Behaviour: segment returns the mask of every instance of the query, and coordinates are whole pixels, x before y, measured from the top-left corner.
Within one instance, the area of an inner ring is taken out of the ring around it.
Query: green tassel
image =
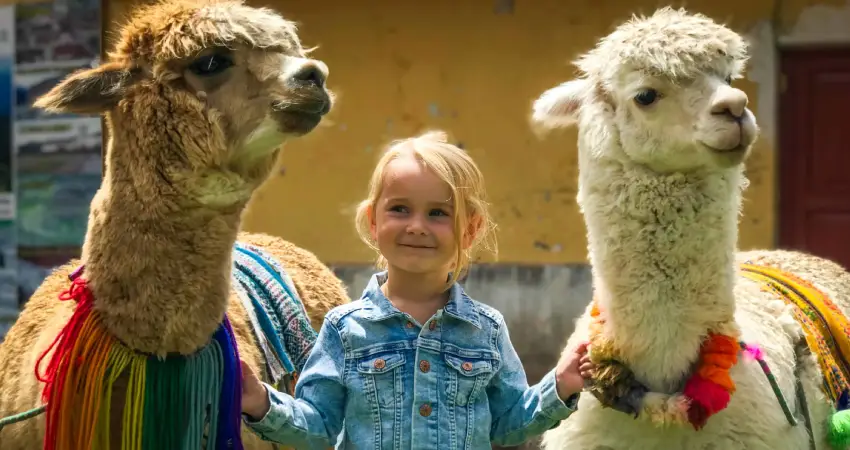
[[[830,445],[834,450],[843,450],[850,447],[850,410],[844,410],[833,413],[830,417],[828,423],[828,434],[827,438]]]

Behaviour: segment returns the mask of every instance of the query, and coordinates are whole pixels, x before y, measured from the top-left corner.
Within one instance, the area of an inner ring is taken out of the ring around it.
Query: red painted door
[[[782,50],[779,105],[779,213],[780,247],[798,249],[831,259],[850,269],[850,49],[798,49]]]

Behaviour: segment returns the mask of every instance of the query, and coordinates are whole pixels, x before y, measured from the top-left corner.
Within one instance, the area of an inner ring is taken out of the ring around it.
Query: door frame
[[[772,10],[770,15],[755,23],[748,29],[739,31],[745,34],[750,47],[750,58],[745,75],[746,79],[753,84],[757,100],[757,104],[753,111],[757,118],[761,131],[759,139],[767,142],[766,149],[772,153],[770,157],[774,170],[769,175],[772,188],[772,213],[769,218],[772,248],[782,248],[787,241],[782,235],[782,213],[786,208],[780,196],[781,184],[785,177],[782,166],[783,154],[783,141],[788,141],[781,131],[783,101],[782,92],[781,53],[788,51],[814,51],[836,48],[850,48],[850,29],[845,24],[829,19],[838,15],[844,15],[850,6],[845,4],[838,5],[814,4],[792,13],[779,2]]]
[[[799,234],[802,230],[795,224],[797,220],[794,214],[801,199],[795,188],[795,172],[798,166],[795,161],[796,155],[792,155],[796,142],[800,137],[801,130],[796,126],[795,115],[790,112],[799,110],[798,98],[785,96],[787,79],[783,69],[788,54],[811,55],[845,54],[850,58],[850,42],[847,43],[835,43],[792,45],[777,45],[776,50],[776,67],[777,75],[775,149],[776,154],[775,187],[776,211],[775,242],[776,248],[803,250],[801,243],[803,239]]]

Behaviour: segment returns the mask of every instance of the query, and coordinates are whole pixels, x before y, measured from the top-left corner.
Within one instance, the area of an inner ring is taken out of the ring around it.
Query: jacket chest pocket
[[[476,399],[489,382],[493,375],[497,364],[495,360],[489,359],[459,357],[448,354],[444,354],[448,375],[447,396],[450,402],[457,406],[465,406]]]
[[[360,376],[365,391],[372,401],[379,406],[385,407],[394,405],[403,393],[403,372],[405,360],[403,353],[385,353],[383,354],[375,355],[359,360],[357,364],[357,370]]]

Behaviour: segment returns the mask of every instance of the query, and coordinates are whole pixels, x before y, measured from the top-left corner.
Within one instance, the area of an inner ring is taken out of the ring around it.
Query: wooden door
[[[779,247],[808,251],[816,255],[832,259],[850,269],[850,48],[837,49],[798,49],[781,51],[779,110]]]

